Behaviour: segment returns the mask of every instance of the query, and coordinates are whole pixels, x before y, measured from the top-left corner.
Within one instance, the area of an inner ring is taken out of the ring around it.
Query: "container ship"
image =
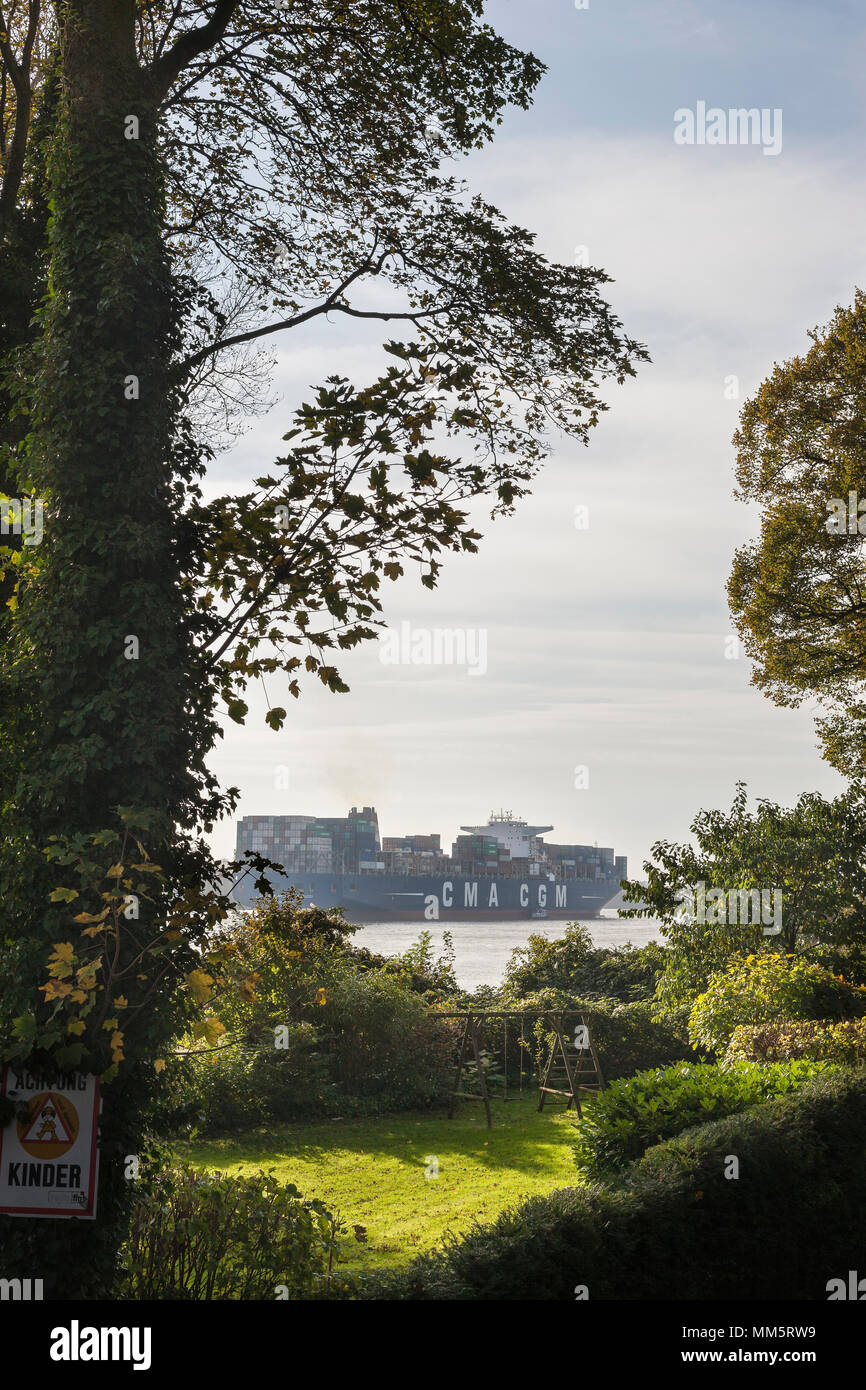
[[[352,808],[346,818],[303,816],[245,816],[237,827],[237,857],[251,849],[282,865],[285,873],[268,875],[276,893],[292,887],[302,894],[306,905],[343,908],[351,921],[546,918],[573,920],[594,917],[619,894],[621,882],[627,875],[627,859],[608,847],[550,844],[541,838],[554,827],[530,824],[504,811],[492,814],[484,826],[463,826],[448,855],[444,851],[438,834],[380,838],[375,808]],[[248,907],[254,896],[253,875],[245,876],[235,890],[236,902]]]

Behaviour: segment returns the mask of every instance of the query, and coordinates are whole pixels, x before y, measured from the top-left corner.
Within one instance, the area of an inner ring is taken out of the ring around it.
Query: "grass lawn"
[[[294,1182],[305,1197],[318,1197],[349,1224],[348,1238],[342,1243],[345,1267],[359,1270],[404,1265],[417,1254],[436,1246],[446,1229],[465,1230],[475,1218],[485,1222],[519,1200],[578,1182],[570,1146],[576,1116],[560,1107],[537,1113],[537,1091],[508,1104],[492,1102],[494,1129],[487,1131],[482,1105],[466,1104],[450,1122],[443,1113],[411,1112],[373,1119],[352,1119],[290,1124],[250,1130],[234,1136],[175,1144],[178,1155],[204,1168],[248,1172],[272,1168],[279,1180]],[[359,1244],[351,1232],[355,1223],[367,1229],[367,1243]],[[425,1176],[432,1155],[438,1160],[438,1178]]]

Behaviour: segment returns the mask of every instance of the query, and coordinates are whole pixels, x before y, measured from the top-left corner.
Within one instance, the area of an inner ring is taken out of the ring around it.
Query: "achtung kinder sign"
[[[19,1115],[0,1131],[0,1213],[33,1217],[72,1217],[95,1218],[96,1208],[98,1157],[99,1077],[75,1072],[38,1074],[10,1066],[3,1068],[0,1078],[0,1094],[16,1103]]]

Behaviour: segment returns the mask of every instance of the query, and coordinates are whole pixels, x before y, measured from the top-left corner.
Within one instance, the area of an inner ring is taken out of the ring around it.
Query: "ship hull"
[[[509,878],[451,875],[408,876],[379,873],[337,874],[299,872],[284,876],[270,876],[275,893],[293,887],[303,895],[305,904],[324,908],[341,907],[350,920],[361,922],[388,920],[415,920],[419,921],[533,919],[534,914],[556,920],[571,920],[594,917],[620,892],[620,881],[615,879],[552,881],[542,877]],[[234,894],[241,906],[249,906],[253,895],[245,880]]]

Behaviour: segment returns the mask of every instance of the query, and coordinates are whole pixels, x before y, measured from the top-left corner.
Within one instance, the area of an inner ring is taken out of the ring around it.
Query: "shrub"
[[[161,1132],[194,1131],[204,1133],[232,1130],[277,1121],[287,1121],[312,1115],[340,1113],[341,1093],[332,1078],[315,1030],[308,1024],[290,1025],[287,1049],[255,1045],[223,1045],[215,1050],[207,1049],[183,1058],[170,1077],[157,1115]]]
[[[519,1000],[540,990],[554,990],[585,998],[613,998],[625,1002],[652,998],[665,964],[665,948],[657,943],[650,943],[639,949],[630,943],[618,948],[598,948],[594,946],[588,928],[583,922],[567,923],[562,937],[552,940],[540,935],[530,935],[526,945],[514,949],[506,967],[504,993],[511,1000]]]
[[[402,952],[389,956],[373,952],[365,947],[349,947],[346,953],[359,968],[383,971],[388,974],[399,976],[409,989],[437,1001],[445,997],[457,999],[461,992],[454,973],[455,954],[452,933],[443,931],[443,947],[440,955],[436,955],[431,931],[425,930],[419,933],[419,938]]]
[[[690,1130],[651,1150],[629,1170],[624,1185],[566,1189],[503,1213],[496,1222],[447,1239],[443,1251],[424,1256],[402,1273],[365,1281],[362,1298],[574,1301],[576,1286],[586,1285],[591,1300],[826,1300],[828,1281],[862,1266],[862,1232],[866,1219],[866,1170],[862,1162],[863,1134],[866,1130],[866,1075],[838,1070],[818,1075],[798,1092]],[[738,1156],[741,1171],[736,1182],[724,1177],[728,1155]]]
[[[321,1008],[321,1023],[331,1074],[342,1095],[379,1098],[378,1109],[420,1108],[443,1102],[453,1085],[455,1021],[442,1019],[400,980],[385,970],[358,974],[348,971],[336,979]]]
[[[328,1116],[371,1115],[397,1109],[422,1108],[445,1101],[453,1080],[454,1025],[433,1013],[399,978],[382,971],[355,972],[346,968],[334,971],[317,1007],[317,1026],[307,1022],[288,1024],[284,1049],[274,1046],[274,1034],[250,1044],[236,1043],[192,1053],[172,1068],[160,1106],[159,1127],[162,1132],[190,1131],[216,1133],[273,1122]]]
[[[615,1082],[589,1104],[577,1129],[574,1149],[579,1168],[593,1178],[630,1163],[655,1144],[697,1124],[741,1111],[803,1085],[824,1064],[802,1061],[761,1066],[743,1061],[724,1070],[712,1064],[681,1064],[664,1069],[649,1070]]]
[[[797,957],[768,952],[763,954],[735,957],[726,969],[711,976],[707,990],[694,1002],[689,1021],[689,1032],[693,1043],[723,1053],[737,1025],[785,1020],[860,1017],[866,1010],[866,988],[852,985],[817,964]]]
[[[770,1062],[805,1058],[830,1060],[845,1065],[862,1065],[866,1060],[866,1018],[839,1021],[827,1020],[784,1021],[754,1025],[740,1025],[734,1030],[723,1063],[725,1067],[743,1060]]]
[[[314,1296],[324,1286],[337,1245],[338,1223],[320,1202],[304,1200],[294,1186],[281,1184],[268,1172],[246,1177],[200,1172],[187,1165],[180,1164],[149,1173],[138,1182],[129,1238],[122,1251],[117,1296],[134,1300],[159,1299],[223,1300],[275,1299],[280,1287],[292,1298]]]

